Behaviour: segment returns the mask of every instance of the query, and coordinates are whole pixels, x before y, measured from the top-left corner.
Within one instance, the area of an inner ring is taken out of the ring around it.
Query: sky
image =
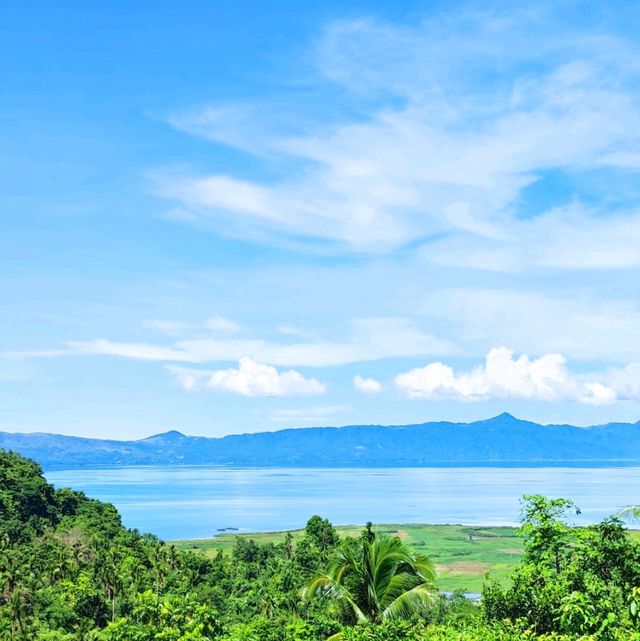
[[[135,439],[172,429],[209,436],[317,425],[403,424],[437,420],[472,421],[504,412],[544,423],[592,424],[640,419],[640,40],[640,6],[635,2],[319,2],[62,2],[7,2],[0,14],[0,430]]]

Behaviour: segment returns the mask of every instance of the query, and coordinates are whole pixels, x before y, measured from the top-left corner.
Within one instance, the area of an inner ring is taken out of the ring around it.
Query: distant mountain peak
[[[484,423],[520,423],[527,422],[520,419],[507,412],[504,412],[496,416],[485,420]]]
[[[169,431],[150,436],[142,440],[149,441],[153,440],[156,441],[160,440],[165,441],[176,441],[188,438],[186,435],[176,430],[169,430]]]

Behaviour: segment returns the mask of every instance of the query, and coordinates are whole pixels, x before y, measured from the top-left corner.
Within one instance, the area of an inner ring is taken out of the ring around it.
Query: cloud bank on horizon
[[[28,254],[7,253],[20,268],[17,282],[6,284],[5,300],[19,303],[0,353],[0,393],[9,398],[0,428],[34,430],[49,427],[27,399],[37,392],[53,431],[146,434],[159,421],[210,435],[282,425],[409,422],[426,419],[475,419],[504,410],[540,421],[638,420],[640,409],[640,51],[633,25],[640,24],[640,8],[627,1],[584,15],[578,3],[531,3],[493,8],[473,2],[407,8],[406,13],[367,10],[339,18],[339,6],[305,31],[293,57],[274,39],[269,68],[255,71],[256,51],[236,60],[237,72],[222,82],[200,62],[201,81],[182,100],[172,99],[179,86],[169,73],[161,83],[162,99],[143,109],[155,114],[154,156],[127,158],[122,174],[140,176],[134,191],[142,213],[128,220],[98,208],[93,214],[57,214],[49,228],[35,215],[9,223],[9,243],[28,229],[35,241],[60,251],[41,254],[30,268]],[[86,246],[106,247],[110,236],[124,244],[117,262],[86,268]],[[103,194],[97,186],[79,208],[89,213]],[[257,4],[253,37],[270,27]],[[128,125],[141,140],[154,135],[132,120]],[[109,219],[104,237],[95,238],[91,228]],[[71,402],[78,404],[70,424],[64,410]],[[294,31],[299,25],[283,22],[282,29]],[[150,79],[155,62],[145,61]]]

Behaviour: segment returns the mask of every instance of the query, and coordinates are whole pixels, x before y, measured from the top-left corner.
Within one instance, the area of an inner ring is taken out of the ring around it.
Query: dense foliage
[[[376,537],[369,523],[360,541],[353,540],[347,541],[337,549],[328,571],[313,578],[303,592],[303,596],[307,599],[317,596],[325,596],[344,606],[358,623],[369,622],[378,623],[385,620],[395,620],[411,618],[415,614],[419,614],[432,604],[435,598],[436,573],[433,565],[426,556],[413,554],[398,537]]]
[[[378,536],[368,526],[359,538],[340,540],[332,524],[316,515],[309,520],[302,539],[287,536],[281,544],[261,544],[239,537],[231,555],[216,554],[212,557],[178,550],[152,536],[125,529],[114,506],[87,498],[83,493],[54,488],[46,482],[38,465],[14,453],[0,451],[0,640],[23,641],[319,641],[336,635],[347,641],[514,641],[522,639],[624,641],[640,641],[640,548],[627,537],[622,523],[614,518],[584,529],[565,525],[566,512],[573,507],[568,501],[529,497],[524,503],[522,534],[525,539],[525,555],[508,585],[487,581],[480,607],[457,595],[443,598],[435,588],[433,567],[424,556],[413,554],[398,538]]]
[[[571,502],[563,499],[548,500],[540,496],[532,496],[525,502],[521,532],[525,538],[525,553],[522,561],[516,570],[508,587],[503,587],[491,582],[486,585],[483,596],[483,607],[488,619],[521,620],[530,629],[539,633],[561,632],[589,636],[600,639],[630,638],[632,629],[638,628],[640,600],[640,547],[627,536],[623,523],[615,516],[596,525],[583,528],[569,527],[564,520],[565,513],[574,507]]]

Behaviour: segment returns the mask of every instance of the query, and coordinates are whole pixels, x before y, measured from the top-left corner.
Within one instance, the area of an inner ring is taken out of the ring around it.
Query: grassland
[[[467,592],[479,592],[487,572],[500,580],[505,580],[510,571],[519,560],[522,553],[522,540],[517,536],[515,527],[471,527],[456,525],[401,525],[380,525],[376,527],[378,532],[400,536],[415,550],[428,555],[435,562],[439,575],[439,585],[442,590],[463,590]],[[247,537],[261,543],[282,541],[285,532],[249,534],[223,533],[211,539],[178,541],[174,542],[179,549],[197,551],[207,555],[217,554],[218,549],[229,554],[237,536]],[[358,535],[362,527],[337,527],[341,536]],[[292,531],[294,539],[302,536],[302,531]]]
[[[477,527],[454,525],[399,524],[395,525],[379,525],[375,528],[377,532],[401,537],[414,550],[428,555],[437,566],[440,590],[449,591],[480,592],[486,574],[501,581],[506,581],[509,574],[522,555],[522,540],[517,534],[517,529],[512,527]],[[211,539],[174,541],[176,547],[182,550],[198,551],[206,555],[214,555],[220,550],[227,554],[231,552],[237,536],[249,538],[261,543],[282,541],[286,532],[247,534],[223,533]],[[340,536],[357,536],[361,532],[362,526],[337,527]],[[630,536],[640,543],[640,530],[630,531]],[[303,530],[291,531],[295,541],[303,535]]]

